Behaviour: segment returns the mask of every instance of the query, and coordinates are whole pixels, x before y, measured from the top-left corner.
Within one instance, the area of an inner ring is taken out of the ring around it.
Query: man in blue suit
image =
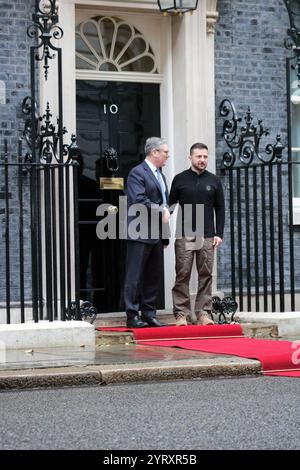
[[[165,229],[168,225],[170,214],[168,208],[168,190],[166,180],[161,171],[168,157],[168,145],[163,139],[156,137],[151,137],[146,140],[145,147],[145,160],[129,172],[127,183],[128,223],[126,271],[124,289],[124,298],[127,317],[127,328],[140,328],[148,326],[155,327],[166,326],[156,318],[156,300],[163,271],[163,238]],[[139,226],[139,232],[131,229],[138,226],[133,221],[137,218],[137,213],[142,214]],[[141,319],[139,315],[139,309],[141,313]]]

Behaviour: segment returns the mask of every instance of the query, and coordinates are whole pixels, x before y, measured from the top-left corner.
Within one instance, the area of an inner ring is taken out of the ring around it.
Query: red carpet
[[[264,375],[274,375],[300,377],[300,354],[290,341],[280,341],[244,338],[241,325],[220,325],[196,326],[192,326],[133,329],[121,328],[99,328],[99,330],[114,331],[133,331],[135,338],[137,342],[153,346],[172,347],[176,347],[184,349],[218,354],[235,355],[241,357],[252,359],[256,359],[261,362]]]

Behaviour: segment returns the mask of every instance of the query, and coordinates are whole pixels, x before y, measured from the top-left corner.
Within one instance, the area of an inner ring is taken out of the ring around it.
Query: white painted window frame
[[[96,17],[89,18],[80,23],[77,28],[76,35],[85,45],[86,50],[90,52],[93,57],[89,58],[82,54],[76,50],[76,56],[82,60],[85,63],[90,65],[95,68],[93,70],[100,71],[103,64],[108,63],[113,64],[116,69],[115,73],[125,72],[123,68],[132,63],[137,62],[140,58],[149,57],[153,62],[152,70],[146,73],[152,74],[156,74],[158,67],[156,57],[152,50],[150,43],[144,35],[133,26],[130,22],[119,20],[112,15],[108,16],[101,15],[100,19]],[[144,42],[145,47],[143,51],[124,62],[121,61],[122,57],[131,46],[137,38]],[[102,35],[101,24],[109,21],[114,27],[112,39],[109,52],[107,50]],[[118,42],[118,37],[119,29],[124,26],[130,30],[130,37],[122,45],[121,51],[115,56],[115,49]],[[88,24],[92,24],[97,33],[99,44],[98,43],[99,48],[95,49],[89,38],[87,33],[85,31],[85,26]],[[78,67],[78,70],[91,70],[89,67]]]

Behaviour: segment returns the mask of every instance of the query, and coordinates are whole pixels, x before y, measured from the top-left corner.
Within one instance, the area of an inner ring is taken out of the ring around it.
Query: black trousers
[[[163,272],[163,248],[162,241],[161,240],[153,244],[135,241],[127,241],[127,248],[126,271],[124,287],[124,297],[126,313],[128,318],[132,318],[137,315],[140,310],[144,318],[150,319],[156,317],[156,301]]]

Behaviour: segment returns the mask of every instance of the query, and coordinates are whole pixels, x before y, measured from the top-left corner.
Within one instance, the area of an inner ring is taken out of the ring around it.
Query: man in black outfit
[[[205,325],[214,323],[210,315],[212,308],[212,273],[215,249],[221,245],[223,236],[225,214],[224,195],[220,179],[215,175],[206,170],[208,162],[208,149],[206,145],[201,143],[195,143],[190,150],[191,167],[174,177],[170,192],[169,206],[179,203],[182,216],[182,225],[176,228],[181,230],[182,237],[177,238],[175,242],[176,272],[176,280],[172,290],[173,300],[173,312],[175,316],[177,326],[187,325],[187,316],[191,311],[190,303],[189,284],[194,258],[196,258],[196,264],[198,275],[198,288],[195,303],[195,312],[198,324]],[[197,224],[197,205],[204,205],[204,218],[201,237],[199,235]],[[190,205],[192,211],[191,216],[191,227],[189,233],[185,233],[187,229],[184,221],[187,216],[185,205]]]

